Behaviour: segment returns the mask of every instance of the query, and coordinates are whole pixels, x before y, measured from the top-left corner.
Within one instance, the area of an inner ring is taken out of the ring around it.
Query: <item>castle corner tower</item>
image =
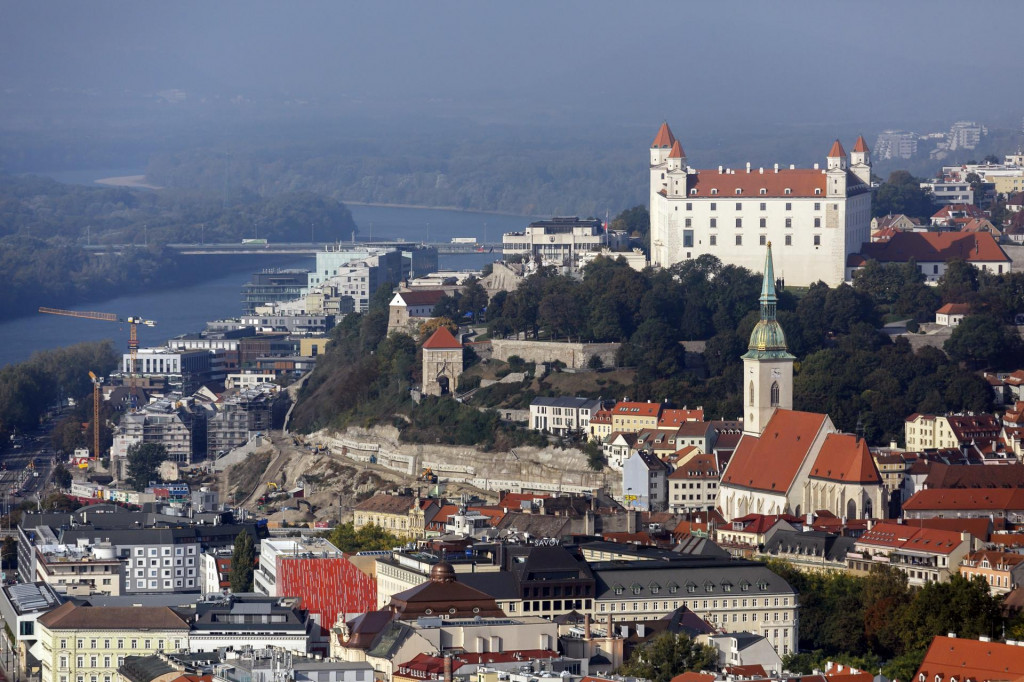
[[[743,364],[744,397],[743,402],[745,434],[759,436],[777,408],[792,410],[793,400],[793,364],[795,357],[788,352],[784,333],[776,318],[777,301],[771,245],[768,241],[760,300],[760,319],[752,332],[748,346],[748,352],[742,356]]]

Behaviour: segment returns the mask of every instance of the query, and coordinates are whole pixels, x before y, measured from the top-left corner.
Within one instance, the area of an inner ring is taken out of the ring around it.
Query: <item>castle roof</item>
[[[685,158],[685,153],[683,150],[679,141],[675,140],[672,146],[671,151],[668,158]]]
[[[406,306],[435,305],[447,296],[447,292],[440,290],[427,290],[423,291],[414,291],[400,292],[396,295]]]
[[[811,477],[849,483],[879,483],[881,479],[867,445],[866,441],[853,435],[833,433],[827,435],[810,472]]]
[[[977,262],[1000,262],[1009,263],[1010,259],[995,240],[991,233],[985,232],[960,233],[956,232],[899,232],[886,242],[866,243],[862,245],[861,254],[851,254],[849,261],[850,266],[862,266],[867,259],[873,259],[881,263],[897,262],[902,263],[913,259],[917,262],[944,262],[959,259],[972,263]]]
[[[856,141],[855,145],[853,149],[854,152],[863,153],[869,152],[869,149],[862,135],[859,135]]]
[[[786,196],[801,197],[824,196],[826,192],[826,176],[824,171],[819,169],[779,169],[751,170],[707,169],[698,171],[688,176],[687,196],[704,197],[718,196],[724,199],[750,196],[781,197]]]
[[[423,345],[424,349],[455,349],[462,348],[462,344],[458,341],[446,327],[442,326],[437,329]]]
[[[744,434],[722,477],[722,485],[759,490],[785,495],[792,485],[818,434],[823,428],[832,427],[828,415],[781,409],[776,409],[759,437]],[[772,466],[765,466],[765,462],[771,462]]]
[[[668,126],[667,122],[663,122],[654,140],[651,145],[651,148],[671,148],[676,141],[676,139]]]
[[[846,153],[842,145],[838,139],[836,139],[831,148],[827,156],[828,158],[839,157],[845,157]]]

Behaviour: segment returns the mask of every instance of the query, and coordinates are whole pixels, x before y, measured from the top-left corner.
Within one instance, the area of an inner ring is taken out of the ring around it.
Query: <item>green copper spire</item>
[[[767,246],[760,302],[760,320],[752,332],[748,346],[748,352],[742,357],[749,358],[765,359],[774,358],[794,358],[788,352],[784,333],[776,318],[777,299],[770,241]]]

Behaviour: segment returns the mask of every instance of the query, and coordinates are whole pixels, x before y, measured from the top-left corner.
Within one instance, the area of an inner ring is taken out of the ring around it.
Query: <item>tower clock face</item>
[[[779,378],[781,375],[781,370],[777,368],[773,368],[771,371],[771,377],[774,378]]]

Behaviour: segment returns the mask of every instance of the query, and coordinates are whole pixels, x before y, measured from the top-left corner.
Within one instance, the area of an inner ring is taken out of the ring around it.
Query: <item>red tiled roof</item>
[[[436,290],[421,291],[399,292],[398,295],[408,306],[435,305],[447,296],[446,291]]]
[[[1016,386],[1024,385],[1024,370],[1016,370],[1007,376],[1004,381],[1007,385]]]
[[[939,314],[967,315],[970,311],[970,305],[965,303],[947,303],[939,308],[935,313]]]
[[[532,504],[534,500],[550,498],[552,495],[545,493],[516,493],[506,492],[501,494],[498,504],[499,507],[513,509],[519,509],[522,502],[529,502]]]
[[[845,157],[846,153],[842,145],[838,139],[836,139],[831,148],[827,156],[830,158],[833,157]]]
[[[708,673],[686,672],[672,677],[670,682],[714,682],[716,675]]]
[[[932,218],[949,218],[954,213],[962,213],[969,217],[984,217],[984,212],[979,208],[971,204],[951,204],[943,206],[932,215]]]
[[[792,484],[818,433],[826,424],[827,416],[823,414],[778,409],[770,419],[760,437],[743,436],[722,478],[722,484],[785,494]]]
[[[767,674],[762,665],[735,665],[724,667],[723,672],[728,675],[733,675],[741,677],[756,677],[767,678]]]
[[[618,402],[614,407],[612,411],[612,415],[622,415],[646,417],[656,417],[661,413],[662,404],[649,402]]]
[[[863,152],[869,152],[869,149],[862,135],[859,135],[854,146],[853,151],[858,153]]]
[[[697,455],[693,457],[669,475],[669,479],[712,478],[718,478],[718,473],[717,456],[705,454],[703,455]]]
[[[668,148],[672,147],[676,140],[667,123],[668,122],[663,122],[654,140],[651,145],[651,148]]]
[[[987,560],[991,568],[1002,566],[1013,567],[1024,561],[1024,554],[1010,552],[987,550],[980,550],[969,553],[962,561],[962,565],[970,567],[969,564],[973,563],[980,567],[982,561]]]
[[[903,504],[904,511],[958,510],[1024,510],[1024,489],[984,488],[960,489],[928,489],[919,491]]]
[[[905,549],[940,554],[948,554],[962,543],[963,539],[958,532],[908,526],[903,524],[886,522],[876,524],[858,539],[858,543],[884,547]]]
[[[871,483],[879,483],[881,479],[867,445],[866,441],[853,435],[833,433],[827,435],[809,475],[818,478],[844,482]]]
[[[862,245],[861,254],[864,258],[876,260],[881,263],[894,262],[906,262],[914,258],[918,263],[927,262],[943,262],[959,259],[969,262],[998,262],[1009,263],[1010,259],[989,232],[966,233],[950,232],[899,232],[886,242],[866,243]],[[854,262],[856,254],[851,254],[850,262]]]
[[[662,428],[681,425],[689,421],[695,421],[700,422],[704,421],[704,409],[699,407],[694,409],[677,409],[675,408],[662,410],[657,427]]]
[[[1014,646],[997,642],[983,642],[978,640],[937,636],[932,641],[922,663],[913,679],[917,679],[923,674],[928,682],[950,682],[953,676],[962,681],[971,680],[983,681],[992,680],[1005,680],[1024,675],[1024,647]]]
[[[944,518],[910,519],[905,520],[906,525],[917,528],[928,528],[956,532],[966,532],[981,541],[988,542],[991,535],[992,520],[985,518]],[[1001,523],[1003,519],[996,519]]]
[[[673,144],[668,158],[681,158],[685,157],[685,153],[682,149],[681,145],[678,140],[674,140]]]
[[[790,190],[789,195],[800,197],[816,196],[815,189],[819,190],[818,195],[824,196],[826,189],[826,176],[824,171],[819,169],[781,169],[777,172],[766,168],[762,174],[759,170],[720,171],[716,169],[697,170],[695,175],[688,175],[688,196],[708,197],[718,195],[724,200],[744,196],[748,197],[767,196],[776,197],[787,196],[786,189]],[[762,196],[761,189],[766,190]]]
[[[461,348],[462,344],[457,340],[447,328],[442,326],[437,329],[427,341],[423,344],[423,348],[432,349],[452,349]]]

